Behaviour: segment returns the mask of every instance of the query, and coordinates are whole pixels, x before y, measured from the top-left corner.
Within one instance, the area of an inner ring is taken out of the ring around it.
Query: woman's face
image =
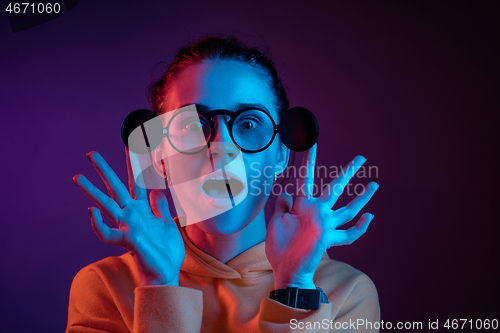
[[[210,234],[230,234],[240,230],[250,223],[263,209],[271,190],[275,172],[280,173],[286,165],[288,156],[277,137],[266,150],[256,153],[241,152],[231,139],[228,130],[229,117],[225,115],[213,116],[215,130],[208,148],[195,155],[180,154],[171,147],[167,140],[163,140],[162,149],[167,154],[166,167],[173,184],[171,188],[187,219],[187,224],[197,223],[197,227]],[[269,112],[276,124],[280,121],[273,94],[265,77],[261,72],[249,65],[231,60],[208,60],[185,67],[176,75],[165,100],[165,111],[172,111],[187,105],[195,104],[198,110],[208,111],[224,109],[234,112],[253,104]],[[164,119],[164,124],[174,113],[170,112]]]

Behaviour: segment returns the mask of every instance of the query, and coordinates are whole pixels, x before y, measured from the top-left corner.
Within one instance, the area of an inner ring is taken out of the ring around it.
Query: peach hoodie
[[[184,228],[180,228],[186,249],[186,256],[180,272],[180,286],[152,286],[140,287],[140,277],[132,256],[128,253],[115,257],[106,258],[83,268],[74,278],[70,293],[68,320],[66,332],[215,332],[328,332],[327,326],[336,332],[379,332],[365,326],[354,328],[353,324],[358,318],[373,323],[380,321],[380,313],[377,292],[373,283],[366,275],[346,264],[331,260],[325,253],[315,273],[314,281],[327,295],[330,303],[322,304],[318,310],[295,309],[270,299],[269,294],[274,288],[274,281],[271,267],[265,254],[265,242],[261,243],[235,257],[225,264],[203,252],[191,243],[184,233]]]

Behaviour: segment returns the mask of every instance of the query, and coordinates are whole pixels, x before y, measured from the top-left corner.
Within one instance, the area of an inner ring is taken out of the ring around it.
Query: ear
[[[167,161],[164,157],[163,155],[163,151],[161,148],[162,144],[160,144],[160,147],[151,153],[152,161],[152,162],[154,169],[160,177],[164,178],[164,172],[162,162],[163,159],[164,166],[167,173],[168,175],[168,168]]]
[[[284,144],[280,142],[279,146],[275,172],[279,175],[280,174],[285,170],[287,166],[289,161],[290,151]]]

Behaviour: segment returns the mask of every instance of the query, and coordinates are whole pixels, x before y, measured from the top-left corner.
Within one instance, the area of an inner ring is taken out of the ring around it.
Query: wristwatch
[[[318,309],[321,303],[328,303],[328,299],[326,295],[321,288],[317,287],[314,289],[300,289],[297,287],[288,287],[285,289],[279,289],[271,291],[270,298],[288,306],[296,308],[305,309]]]

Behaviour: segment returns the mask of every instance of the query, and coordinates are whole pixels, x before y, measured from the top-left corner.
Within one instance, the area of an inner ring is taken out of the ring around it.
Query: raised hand
[[[92,226],[99,239],[104,243],[121,246],[129,250],[135,261],[141,277],[141,286],[154,285],[178,285],[180,268],[185,258],[185,250],[183,240],[178,229],[169,212],[167,201],[162,191],[156,189],[150,193],[151,209],[148,202],[146,190],[137,186],[133,174],[129,156],[128,149],[126,149],[126,154],[129,183],[129,191],[98,152],[90,152],[87,156],[106,185],[109,196],[100,191],[84,175],[77,175],[72,178],[74,182],[98,207],[89,208]],[[110,228],[102,221],[101,211],[114,223],[117,228]]]
[[[351,161],[342,174],[330,183],[319,197],[313,197],[312,192],[316,155],[316,144],[303,157],[302,166],[307,168],[308,172],[306,176],[301,178],[299,184],[304,191],[299,191],[294,203],[291,195],[284,193],[278,197],[274,214],[269,222],[266,239],[266,254],[273,269],[275,284],[275,289],[283,289],[287,287],[297,287],[307,289],[314,289],[313,275],[324,253],[329,247],[350,244],[364,234],[373,218],[372,214],[366,213],[361,216],[355,226],[345,230],[337,230],[337,228],[351,221],[367,203],[379,186],[374,182],[369,183],[365,192],[354,199],[346,206],[336,210],[331,209],[352,177],[367,159],[359,155]]]

